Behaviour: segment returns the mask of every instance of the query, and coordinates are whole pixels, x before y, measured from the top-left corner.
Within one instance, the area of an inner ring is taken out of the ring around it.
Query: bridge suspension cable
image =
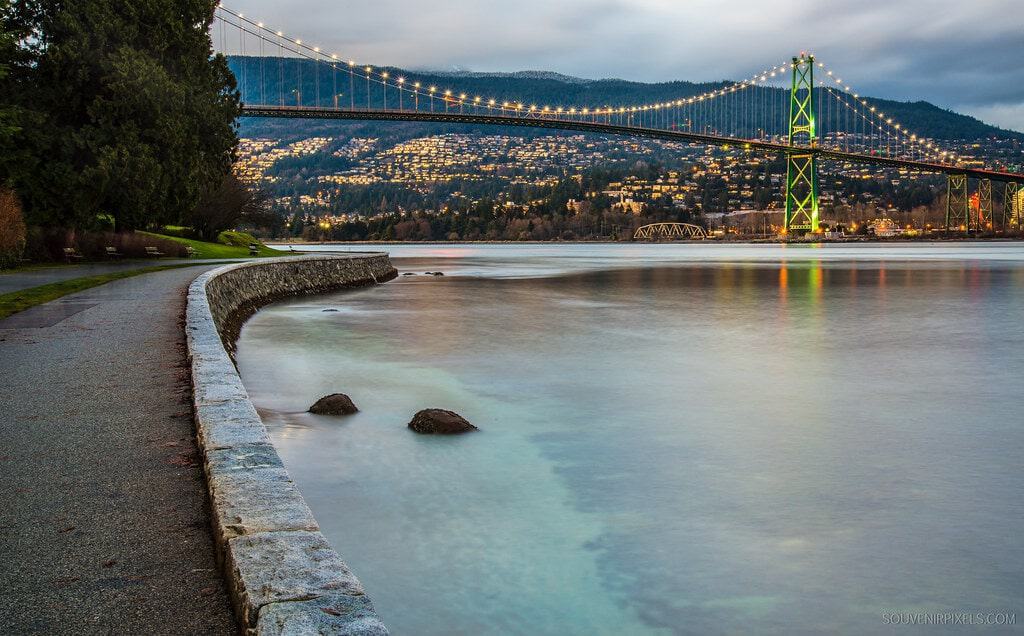
[[[348,108],[356,108],[356,83],[366,87],[359,101],[368,110],[378,105],[388,110],[389,91],[393,97],[390,108],[418,110],[429,107],[431,111],[485,113],[523,117],[600,122],[615,125],[682,130],[743,140],[780,140],[788,136],[788,122],[785,116],[786,87],[773,84],[785,80],[790,63],[776,64],[743,80],[697,94],[642,104],[597,105],[590,104],[538,105],[522,98],[471,96],[468,92],[445,89],[403,76],[393,77],[387,68],[360,65],[285,34],[221,5],[215,14],[221,30],[221,52],[240,55],[236,70],[244,102],[249,104],[274,105],[268,98],[266,67],[267,44],[277,55],[276,105],[341,108],[343,94],[339,92],[339,73],[348,79]],[[956,155],[942,152],[932,141],[913,134],[904,126],[883,115],[818,60],[817,65],[840,92],[822,82],[816,102],[827,109],[826,116],[817,118],[827,134],[820,136],[817,143],[832,148],[891,157],[904,157],[954,164]],[[252,67],[247,41],[249,37],[258,39],[258,74]],[[238,47],[232,47],[224,32],[226,27],[238,29]],[[330,97],[325,103],[322,89],[324,70],[329,71]],[[313,78],[312,95],[304,94],[303,71]],[[288,73],[295,79],[295,87],[285,86]],[[253,90],[253,75],[259,75],[258,90]],[[832,112],[833,107],[849,116],[842,118]],[[304,69],[303,59],[313,63],[312,69]],[[297,57],[295,64],[286,62],[284,58]]]
[[[446,89],[402,75],[394,77],[389,69],[359,64],[292,37],[221,5],[215,14],[220,31],[220,52],[240,56],[235,66],[244,103],[250,104],[341,109],[347,80],[349,110],[358,107],[437,112],[480,113],[520,117],[587,121],[631,127],[669,129],[744,140],[781,141],[788,137],[788,120],[785,114],[788,96],[784,81],[792,65],[785,63],[771,66],[743,80],[697,94],[641,104],[598,105],[588,104],[539,105],[523,98],[470,96],[470,92]],[[816,118],[823,133],[816,141],[819,146],[855,153],[920,160],[953,165],[957,155],[943,152],[932,141],[918,136],[874,107],[818,60],[817,66],[835,87],[820,83],[816,103],[827,111]],[[234,47],[224,31],[229,28],[238,30],[238,42]],[[268,88],[267,62],[276,69],[274,85]],[[312,78],[312,86],[304,86],[303,73]],[[330,86],[330,97],[324,100],[325,84]],[[255,64],[250,52],[259,50]],[[251,38],[258,40],[258,46],[248,45]],[[357,101],[357,86],[364,87]],[[267,60],[268,47],[275,58]],[[294,86],[288,86],[288,78],[294,79]]]

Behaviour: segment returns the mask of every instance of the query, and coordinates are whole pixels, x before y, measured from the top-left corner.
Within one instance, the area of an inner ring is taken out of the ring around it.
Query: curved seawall
[[[186,324],[198,442],[203,453],[214,526],[214,538],[238,618],[247,634],[387,634],[359,581],[325,539],[306,502],[290,478],[246,392],[230,355],[241,323],[259,307],[280,298],[375,284],[392,279],[398,274],[385,253],[336,256],[309,256],[256,261],[219,268],[199,276],[189,287]]]

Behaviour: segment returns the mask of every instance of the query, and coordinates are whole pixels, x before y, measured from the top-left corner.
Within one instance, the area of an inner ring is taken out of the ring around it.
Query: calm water
[[[422,246],[389,248],[400,271],[442,270],[446,277],[404,277],[379,287],[279,303],[258,313],[242,331],[238,357],[241,374],[283,457],[332,543],[358,574],[394,634],[767,634],[911,632],[882,624],[883,611],[1015,611],[1024,624],[1024,245],[946,245],[819,247],[692,245]],[[483,431],[456,438],[419,437],[404,427],[416,411],[429,406],[457,410]],[[343,420],[303,413],[316,398],[336,390],[350,394],[363,412]]]

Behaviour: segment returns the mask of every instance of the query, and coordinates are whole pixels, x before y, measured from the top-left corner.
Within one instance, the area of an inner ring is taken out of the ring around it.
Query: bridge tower
[[[785,230],[787,234],[793,231],[817,231],[819,215],[817,160],[814,154],[788,154],[787,159]],[[792,85],[791,89],[788,144],[793,145],[816,146],[818,138],[815,117],[814,74],[814,56],[802,54],[792,59]]]
[[[946,231],[959,230],[969,233],[971,228],[970,207],[968,188],[968,178],[966,174],[948,174],[947,179],[947,199],[946,222]]]

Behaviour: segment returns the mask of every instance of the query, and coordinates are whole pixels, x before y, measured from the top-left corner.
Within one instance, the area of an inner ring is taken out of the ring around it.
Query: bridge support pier
[[[947,179],[946,231],[962,231],[966,233],[970,233],[971,223],[969,207],[968,179],[966,174],[948,174]]]
[[[979,205],[977,229],[980,232],[994,229],[992,183],[990,179],[979,179],[978,184]]]

